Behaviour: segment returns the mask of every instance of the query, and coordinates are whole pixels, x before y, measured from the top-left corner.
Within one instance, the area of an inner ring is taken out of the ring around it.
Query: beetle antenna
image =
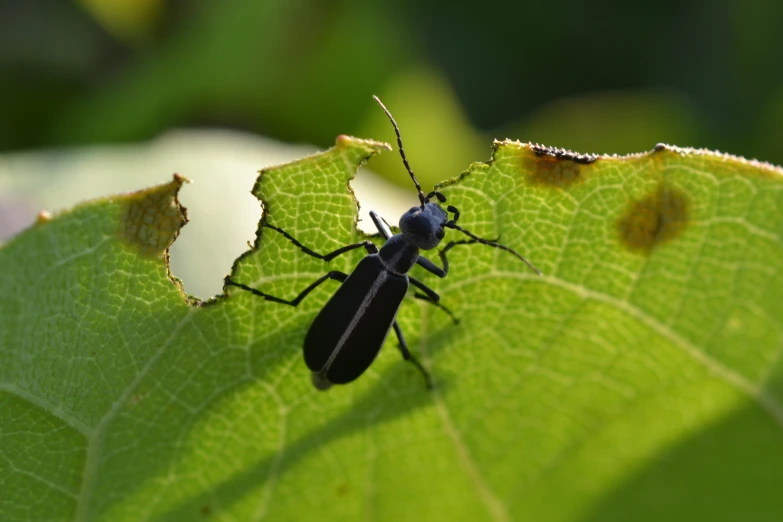
[[[533,264],[517,252],[510,248],[493,241],[482,238],[461,227],[452,221],[451,221],[444,226],[455,229],[463,233],[472,239],[477,243],[494,247],[511,253],[522,261],[533,271],[538,275],[542,275],[541,271],[536,268]]]
[[[424,204],[428,202],[415,175],[410,166],[405,154],[400,131],[398,125],[390,112],[377,96],[373,94],[373,99],[379,104],[391,122],[394,128],[396,134],[399,152],[402,158],[403,163],[411,178],[418,192],[419,197],[422,209],[424,208]]]

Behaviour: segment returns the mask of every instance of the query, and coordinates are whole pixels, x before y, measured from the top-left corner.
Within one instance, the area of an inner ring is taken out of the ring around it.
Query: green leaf
[[[534,520],[538,521],[677,520],[779,520],[783,511],[780,471],[783,465],[783,173],[780,169],[719,154],[660,146],[645,155],[596,158],[512,142],[498,142],[489,164],[478,163],[440,189],[461,212],[460,225],[481,236],[498,238],[530,259],[545,275],[539,278],[507,252],[472,244],[450,250],[450,275],[442,281],[416,268],[413,274],[433,287],[462,321],[455,327],[441,310],[407,298],[398,316],[411,348],[431,371],[437,387],[429,392],[414,367],[403,362],[391,339],[368,372],[353,384],[315,391],[301,357],[301,341],[312,318],[337,285],[326,282],[295,309],[271,303],[239,290],[207,303],[190,302],[167,271],[166,250],[185,220],[175,199],[183,178],[149,190],[88,203],[50,219],[45,217],[0,250],[0,520],[19,520]],[[387,146],[342,136],[330,151],[263,171],[254,192],[264,201],[268,220],[323,253],[356,240],[354,201],[346,184],[361,162]],[[235,263],[234,279],[289,299],[327,270],[327,264],[307,256],[275,231],[263,229],[256,248]],[[350,271],[362,254],[358,251],[333,260],[328,269]]]

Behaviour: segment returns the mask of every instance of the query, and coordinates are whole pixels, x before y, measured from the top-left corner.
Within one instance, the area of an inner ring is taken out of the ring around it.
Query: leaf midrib
[[[151,357],[122,394],[112,405],[108,412],[100,419],[88,440],[86,461],[82,478],[82,484],[74,517],[75,522],[87,521],[95,486],[101,460],[105,431],[122,407],[126,403],[143,379],[147,376],[167,350],[182,329],[194,317],[196,308],[190,306],[187,312],[172,329],[170,334]]]
[[[585,299],[608,305],[638,320],[680,349],[694,361],[727,384],[742,392],[757,402],[779,427],[783,431],[783,407],[775,397],[765,392],[762,386],[753,383],[742,375],[732,370],[710,356],[703,350],[645,311],[625,300],[618,299],[601,292],[597,292],[583,286],[552,276],[537,276],[513,272],[491,271],[485,274],[471,277],[449,285],[449,289],[458,289],[486,281],[500,278],[524,281],[541,281],[571,292]]]

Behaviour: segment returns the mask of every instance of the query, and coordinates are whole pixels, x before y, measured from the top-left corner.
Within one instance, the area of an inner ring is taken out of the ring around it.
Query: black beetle
[[[439,304],[440,296],[422,282],[409,276],[409,272],[416,264],[443,279],[448,274],[449,266],[446,253],[456,245],[479,243],[510,252],[524,262],[539,276],[541,272],[517,252],[492,240],[481,238],[457,225],[460,213],[453,205],[443,210],[439,204],[447,200],[438,190],[424,194],[406,158],[399,129],[392,115],[377,97],[373,96],[393,125],[403,163],[417,189],[420,203],[403,214],[399,222],[401,233],[394,235],[377,213],[369,212],[374,223],[385,242],[380,250],[369,240],[345,246],[323,256],[306,247],[284,230],[266,223],[265,227],[277,231],[308,255],[328,261],[346,252],[363,247],[369,252],[349,275],[338,271],[331,271],[311,284],[291,301],[267,294],[226,277],[224,284],[241,288],[269,301],[296,306],[314,289],[328,279],[340,281],[341,285],[317,315],[306,334],[303,350],[305,361],[312,374],[313,383],[319,390],[326,390],[334,384],[346,384],[358,378],[374,361],[391,329],[395,331],[403,358],[413,363],[423,375],[428,387],[432,388],[432,381],[428,372],[410,352],[395,316],[411,284],[423,292],[414,295],[443,309],[457,322],[449,310]],[[446,228],[460,231],[471,239],[450,242],[438,253],[443,265],[442,269],[420,254],[420,250],[436,249],[444,237]]]

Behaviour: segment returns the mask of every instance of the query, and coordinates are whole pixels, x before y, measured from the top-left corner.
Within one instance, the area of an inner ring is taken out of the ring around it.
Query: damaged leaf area
[[[125,199],[125,214],[122,219],[122,236],[130,243],[136,245],[140,252],[146,255],[163,255],[179,234],[180,229],[187,223],[186,209],[180,205],[177,199],[177,194],[182,184],[188,180],[182,176],[175,174],[172,182],[155,188],[127,195]]]
[[[300,351],[307,326],[339,284],[327,281],[295,308],[270,303],[237,289],[208,303],[192,303],[168,272],[166,250],[187,220],[175,197],[185,178],[133,194],[95,201],[39,221],[0,249],[0,518],[4,521],[379,520],[563,521],[686,520],[778,520],[783,512],[779,478],[783,460],[783,173],[779,168],[715,153],[659,145],[649,153],[623,157],[597,156],[510,141],[495,142],[493,157],[439,187],[461,214],[459,225],[483,237],[496,237],[531,260],[545,274],[538,278],[509,253],[478,245],[460,245],[449,251],[450,273],[443,281],[416,268],[412,274],[434,288],[461,322],[455,326],[443,312],[409,297],[397,316],[411,348],[433,375],[435,390],[427,391],[414,367],[402,361],[391,338],[371,368],[356,382],[321,393],[313,388]],[[253,191],[263,203],[267,223],[284,229],[310,248],[323,254],[361,238],[356,229],[356,204],[348,185],[358,166],[388,145],[341,136],[332,150],[263,171]],[[363,254],[355,251],[325,263],[307,256],[273,229],[260,228],[255,245],[232,268],[233,279],[289,300],[329,270],[351,271]],[[449,230],[445,241],[464,239]]]

